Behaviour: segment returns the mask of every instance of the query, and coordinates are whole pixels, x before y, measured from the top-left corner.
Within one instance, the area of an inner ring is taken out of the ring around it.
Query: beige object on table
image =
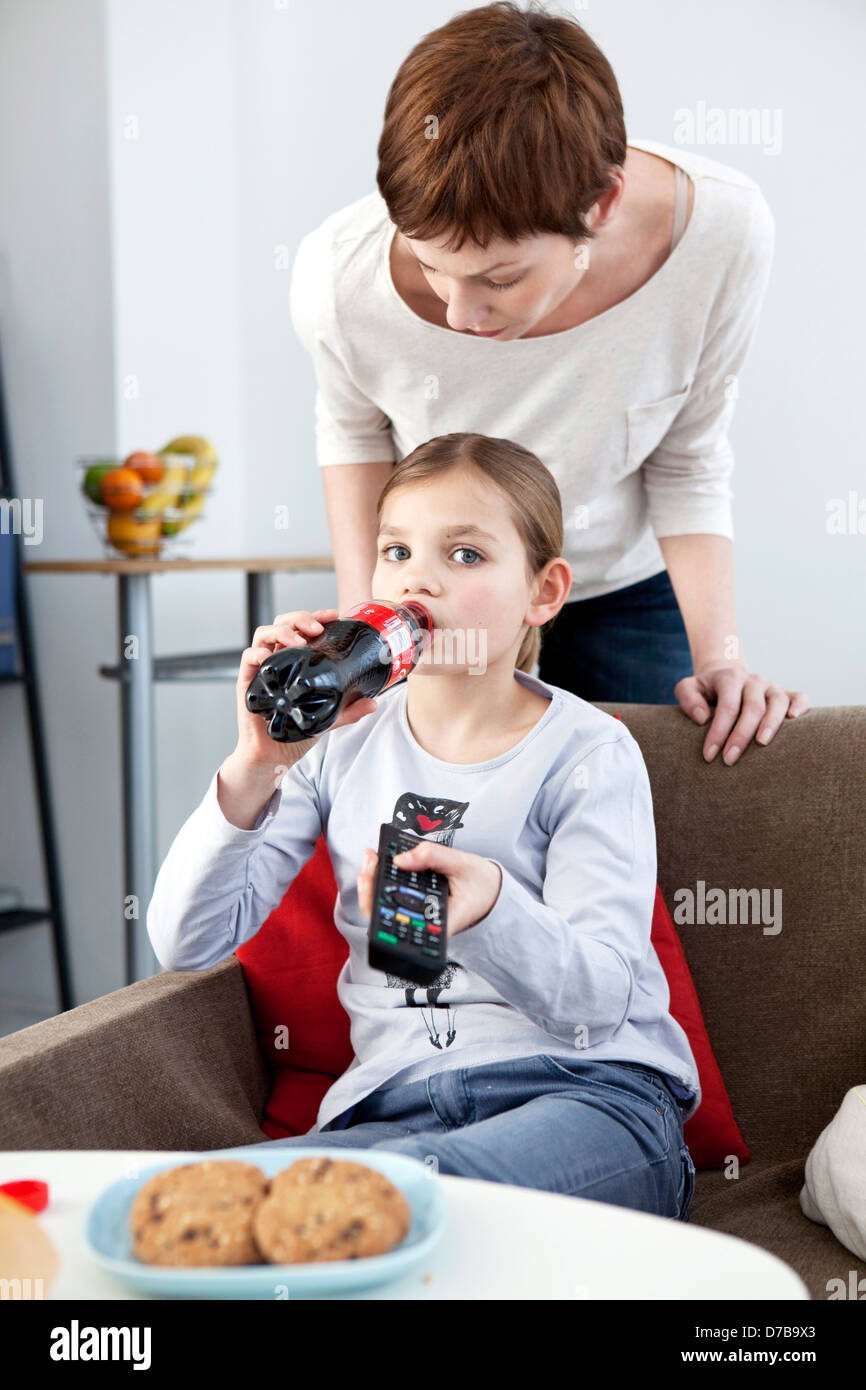
[[[16,1200],[0,1192],[0,1281],[0,1299],[41,1298],[47,1296],[59,1266],[59,1258],[52,1242],[40,1225],[37,1215]],[[19,1281],[19,1287],[10,1289],[9,1281]]]
[[[838,1111],[821,1133],[808,1155],[805,1164],[805,1182],[800,1194],[801,1209],[810,1220],[828,1226],[839,1241],[860,1258],[866,1259],[866,1085],[848,1090]]]

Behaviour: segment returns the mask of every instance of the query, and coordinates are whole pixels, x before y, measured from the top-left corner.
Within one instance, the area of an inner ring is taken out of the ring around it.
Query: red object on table
[[[0,1184],[0,1190],[7,1195],[35,1212],[41,1211],[48,1205],[48,1185],[44,1181],[36,1180],[20,1180]]]

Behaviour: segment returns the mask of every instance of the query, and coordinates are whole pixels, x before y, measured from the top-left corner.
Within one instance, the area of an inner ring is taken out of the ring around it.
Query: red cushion
[[[328,1089],[353,1061],[349,1021],[336,993],[337,976],[348,954],[348,945],[335,926],[334,913],[337,889],[326,841],[322,834],[314,852],[255,936],[235,952],[245,974],[261,1047],[272,1068],[273,1083],[261,1128],[269,1139],[307,1134],[316,1122],[319,1105]]]
[[[274,1079],[261,1128],[268,1139],[306,1135],[316,1122],[319,1105],[328,1089],[353,1061],[348,1019],[336,993],[336,980],[349,949],[333,921],[337,889],[326,841],[321,835],[312,856],[254,937],[235,952],[245,974],[262,1051],[271,1064]],[[696,1167],[721,1167],[732,1153],[745,1163],[751,1156],[736,1125],[724,1083],[710,1045],[694,985],[677,932],[657,886],[650,937],[670,987],[670,1012],[688,1036],[702,1086],[702,1103],[683,1131]]]
[[[745,1164],[751,1157],[736,1123],[723,1079],[712,1050],[695,988],[681,943],[662,896],[661,890],[657,885],[651,933],[651,939],[668,982],[670,993],[669,1011],[687,1035],[695,1059],[702,1090],[702,1099],[698,1110],[685,1124],[683,1133],[695,1166],[699,1168],[723,1166],[730,1155],[735,1155]]]

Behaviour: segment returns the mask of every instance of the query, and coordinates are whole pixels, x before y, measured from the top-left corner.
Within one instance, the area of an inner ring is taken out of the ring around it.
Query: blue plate
[[[254,1145],[171,1159],[147,1167],[139,1177],[118,1179],[102,1192],[87,1213],[84,1236],[87,1253],[105,1270],[132,1287],[151,1295],[174,1298],[269,1299],[341,1294],[378,1285],[408,1275],[422,1263],[439,1240],[444,1227],[444,1202],[442,1184],[434,1171],[416,1158],[383,1150],[346,1150],[310,1145],[279,1149]],[[403,1242],[386,1254],[349,1260],[283,1265],[265,1263],[261,1265],[183,1268],[149,1265],[131,1255],[130,1207],[141,1185],[157,1172],[203,1159],[238,1159],[256,1164],[270,1178],[297,1159],[320,1156],[360,1162],[383,1173],[402,1192],[411,1209],[411,1227]]]

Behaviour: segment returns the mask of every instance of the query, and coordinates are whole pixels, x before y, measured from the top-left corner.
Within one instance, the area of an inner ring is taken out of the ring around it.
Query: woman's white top
[[[703,155],[651,141],[629,141],[631,146],[659,155],[683,169],[695,185],[692,215],[685,224],[684,182],[679,177],[673,251],[650,279],[631,295],[583,324],[547,336],[501,341],[478,338],[424,321],[400,297],[391,278],[389,252],[396,229],[377,190],[329,216],[300,242],[293,267],[290,300],[292,323],[315,364],[316,461],[320,467],[401,459],[431,437],[464,430],[510,439],[535,452],[557,480],[563,501],[564,555],[572,570],[571,601],[605,594],[649,578],[666,568],[657,537],[701,532],[733,537],[730,478],[734,462],[728,435],[740,375],[758,319],[772,260],[775,224],[767,202],[753,178]]]

